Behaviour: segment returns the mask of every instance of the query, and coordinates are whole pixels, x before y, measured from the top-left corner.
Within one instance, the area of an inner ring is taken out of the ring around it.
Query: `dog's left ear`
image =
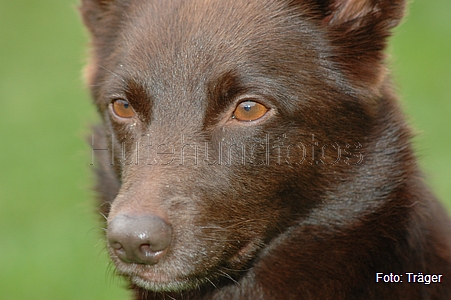
[[[406,0],[292,0],[291,3],[309,11],[310,16],[320,21],[320,26],[324,29],[336,52],[336,61],[351,80],[357,84],[377,90],[385,77],[386,69],[383,64],[384,52],[391,29],[399,24],[405,12]]]
[[[406,0],[323,0],[319,0],[315,1],[320,7],[324,15],[324,21],[325,25],[341,29],[348,32],[361,29],[370,26],[377,26],[377,29],[383,31],[387,31],[398,25],[404,14]]]

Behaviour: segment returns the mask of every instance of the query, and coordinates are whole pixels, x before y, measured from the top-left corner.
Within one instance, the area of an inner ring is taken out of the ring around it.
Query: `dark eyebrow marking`
[[[141,84],[134,79],[126,80],[125,95],[127,100],[138,114],[142,122],[149,123],[151,118],[152,106],[153,103],[152,98],[143,84]]]

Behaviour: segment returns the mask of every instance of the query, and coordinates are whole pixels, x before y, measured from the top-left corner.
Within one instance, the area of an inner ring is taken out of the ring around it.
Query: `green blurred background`
[[[89,132],[88,125],[96,121],[96,115],[82,80],[81,71],[86,58],[87,35],[77,15],[77,0],[51,0],[41,1],[19,0],[0,0],[0,300],[31,299],[126,299],[127,292],[123,289],[124,283],[114,276],[106,254],[97,215],[94,211],[93,193],[89,190],[93,180],[90,168],[90,149],[84,139]],[[408,15],[403,24],[396,30],[389,49],[391,66],[407,114],[418,134],[415,143],[429,184],[450,210],[451,208],[451,0],[415,0],[410,6]]]

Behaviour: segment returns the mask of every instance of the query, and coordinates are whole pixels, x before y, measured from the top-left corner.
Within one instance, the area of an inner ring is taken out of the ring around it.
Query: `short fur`
[[[119,273],[130,279],[136,299],[451,299],[451,226],[444,210],[425,186],[411,146],[411,133],[392,90],[384,62],[384,51],[390,31],[403,17],[405,0],[132,0],[82,0],[81,14],[92,36],[92,54],[85,74],[103,122],[92,137],[96,156],[100,210],[107,218],[107,226],[117,216],[123,214],[156,215],[172,226],[172,238],[166,253],[155,265],[122,261],[109,244],[108,248]],[[263,103],[270,110],[260,120],[241,123],[233,117],[233,110],[243,98]],[[117,99],[128,100],[136,114],[132,119],[119,120],[112,115],[110,105]],[[442,274],[441,281],[429,284],[408,282],[407,273]],[[401,283],[376,282],[377,273],[403,275]]]

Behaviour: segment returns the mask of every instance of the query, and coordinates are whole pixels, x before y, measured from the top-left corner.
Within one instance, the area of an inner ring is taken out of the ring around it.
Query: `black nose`
[[[165,254],[167,249],[170,244],[172,236],[172,227],[161,218],[155,215],[130,215],[122,214],[115,217],[108,224],[107,236],[109,244],[118,258],[125,262],[130,263],[148,264],[152,265],[157,263]]]

